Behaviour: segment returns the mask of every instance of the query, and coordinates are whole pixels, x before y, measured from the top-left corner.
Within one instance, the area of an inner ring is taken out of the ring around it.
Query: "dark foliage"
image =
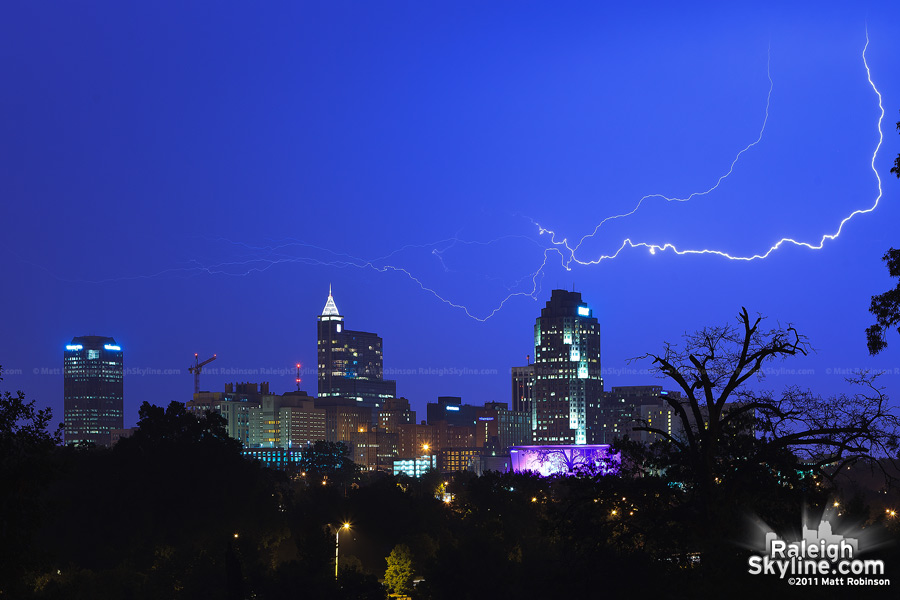
[[[874,356],[884,350],[887,346],[886,332],[896,327],[900,333],[900,281],[895,288],[879,295],[872,296],[869,310],[876,318],[876,323],[866,329],[868,352]],[[892,248],[881,258],[886,262],[891,277],[900,278],[900,250]]]

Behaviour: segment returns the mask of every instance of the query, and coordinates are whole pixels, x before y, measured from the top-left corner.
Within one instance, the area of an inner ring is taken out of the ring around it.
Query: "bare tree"
[[[874,377],[864,373],[855,378],[862,391],[854,395],[825,398],[792,387],[778,395],[750,390],[746,385],[752,378],[763,379],[766,364],[795,355],[806,355],[811,349],[807,340],[790,325],[766,330],[761,329],[762,317],[752,319],[744,307],[737,318],[738,325],[709,327],[685,336],[681,346],[666,343],[662,354],[648,353],[641,358],[650,358],[660,374],[673,380],[683,392],[683,397],[666,399],[681,425],[681,431],[672,433],[646,424],[636,429],[657,433],[664,442],[657,445],[656,457],[673,465],[710,519],[719,507],[723,480],[739,478],[747,470],[766,468],[766,462],[806,460],[805,466],[829,475],[838,466],[867,458],[875,459],[896,456],[900,421],[890,410],[884,392],[876,386]]]

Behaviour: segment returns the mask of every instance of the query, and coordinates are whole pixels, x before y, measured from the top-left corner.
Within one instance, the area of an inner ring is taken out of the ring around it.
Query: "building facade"
[[[591,425],[603,392],[600,355],[600,328],[589,307],[582,300],[580,293],[557,289],[552,291],[550,299],[535,322],[534,331],[535,354],[534,407],[534,444],[584,444],[595,443],[596,433]]]
[[[122,349],[112,337],[92,336],[74,337],[64,350],[64,427],[66,444],[85,442],[107,447],[111,445],[111,430],[124,428],[123,378],[124,372]]]
[[[669,403],[668,399],[680,400],[680,393],[676,391],[666,391],[656,384],[642,386],[617,386],[605,393],[597,415],[596,428],[600,434],[597,439],[598,443],[608,444],[627,435],[630,439],[643,443],[651,443],[660,439],[660,434],[635,428],[650,427],[662,431],[669,435],[679,435],[680,427],[674,410]]]
[[[534,401],[534,386],[536,378],[536,370],[534,364],[527,364],[529,365],[518,367],[513,367],[511,371],[512,379],[512,410],[528,414],[531,420],[531,426],[532,430],[536,429],[537,423],[536,407]]]
[[[491,450],[498,453],[505,453],[511,446],[531,444],[532,440],[531,415],[527,413],[508,410],[506,403],[490,402],[476,411],[476,438],[475,443],[477,447]]]
[[[194,394],[192,400],[186,403],[186,409],[199,417],[207,411],[216,412],[227,420],[226,430],[229,436],[241,442],[245,448],[250,447],[250,411],[255,408],[259,408],[264,397],[271,397],[268,382],[258,383],[242,382],[238,383],[226,383],[224,392],[215,392],[203,391]]]
[[[471,426],[475,424],[477,407],[473,405],[463,404],[461,397],[451,396],[438,396],[438,403],[426,403],[426,415],[428,424],[433,424],[444,421],[453,426]]]

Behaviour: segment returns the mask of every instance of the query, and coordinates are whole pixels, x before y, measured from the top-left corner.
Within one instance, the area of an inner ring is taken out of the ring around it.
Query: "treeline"
[[[239,445],[228,438],[217,414],[198,419],[173,402],[166,410],[144,404],[137,433],[112,449],[61,447],[39,427],[4,436],[2,598],[261,598],[385,598],[388,592],[409,590],[416,599],[472,598],[621,597],[638,592],[667,598],[720,596],[724,590],[784,593],[786,584],[773,577],[750,576],[747,572],[747,538],[748,517],[754,514],[773,527],[796,527],[804,506],[822,510],[840,494],[820,478],[798,471],[784,480],[755,473],[744,494],[729,495],[722,512],[733,516],[711,540],[702,512],[681,487],[664,476],[602,476],[589,473],[547,479],[523,474],[459,474],[446,478],[433,472],[418,480],[379,474],[339,476],[344,463],[312,456],[306,464],[315,470],[293,479],[241,457]],[[884,538],[898,539],[894,521],[867,514],[864,501],[842,498],[846,519],[856,518]],[[896,548],[878,552],[889,568],[900,564]],[[334,536],[340,536],[341,571],[334,579]],[[394,567],[383,585],[391,554]]]

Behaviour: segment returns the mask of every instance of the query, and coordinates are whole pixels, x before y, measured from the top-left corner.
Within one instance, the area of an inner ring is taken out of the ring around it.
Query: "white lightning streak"
[[[20,258],[24,262],[37,266],[64,282],[97,283],[175,276],[189,277],[203,274],[214,275],[243,276],[266,271],[275,265],[293,263],[340,268],[350,267],[373,270],[380,273],[392,272],[402,274],[444,304],[464,312],[466,316],[482,323],[496,315],[513,297],[526,296],[536,300],[541,292],[541,282],[551,253],[558,253],[562,266],[570,271],[573,263],[586,266],[615,258],[627,248],[647,248],[651,254],[669,250],[678,255],[710,254],[737,261],[763,260],[784,245],[802,246],[814,250],[821,250],[825,243],[839,237],[846,223],[856,216],[875,211],[883,195],[881,178],[874,164],[884,139],[882,125],[885,113],[880,92],[872,79],[866,55],[869,39],[866,30],[866,42],[862,54],[869,84],[877,95],[880,114],[877,125],[880,138],[871,158],[871,168],[877,180],[878,193],[871,207],[855,210],[842,220],[834,233],[823,235],[817,244],[783,237],[764,252],[748,256],[739,256],[717,249],[679,249],[671,243],[655,243],[625,239],[614,253],[587,260],[577,259],[576,254],[586,240],[595,236],[607,221],[628,217],[638,211],[646,200],[657,198],[669,202],[683,202],[712,193],[731,175],[742,155],[761,142],[768,121],[773,82],[770,72],[770,51],[767,61],[768,92],[764,119],[757,138],[738,152],[725,173],[710,187],[682,198],[651,194],[642,197],[631,211],[604,218],[591,233],[584,235],[573,248],[565,238],[557,242],[556,233],[531,221],[538,229],[540,235],[549,234],[551,245],[546,247],[530,236],[510,235],[487,241],[463,240],[456,236],[428,244],[406,244],[378,258],[365,259],[293,239],[282,240],[267,246],[257,246],[221,238],[217,240],[245,248],[249,252],[232,260],[204,265],[195,260],[188,266],[165,269],[152,274],[117,277],[98,280],[66,279],[57,276],[44,267]],[[505,239],[521,238],[535,244],[542,250],[543,260],[538,268],[506,288],[511,291],[494,309],[482,316],[473,314],[467,306],[447,299],[404,267],[383,262],[408,249],[431,249],[430,254],[436,258],[445,272],[450,271],[444,263],[443,254],[457,244],[488,246]],[[525,279],[531,279],[530,291],[511,292]],[[290,252],[293,247],[314,255],[298,256]]]
[[[774,84],[771,74],[771,46],[767,52],[767,76],[769,83],[769,88],[766,99],[764,119],[757,138],[742,149],[736,154],[727,171],[717,179],[713,185],[704,191],[694,192],[683,198],[666,196],[662,194],[649,194],[642,197],[631,211],[617,215],[606,217],[596,226],[592,232],[583,236],[574,247],[570,247],[566,238],[559,242],[556,241],[554,232],[543,228],[538,224],[534,224],[538,226],[540,234],[550,234],[552,244],[565,246],[569,254],[569,258],[563,264],[568,269],[572,261],[582,264],[590,264],[575,260],[575,254],[587,239],[594,237],[605,223],[612,220],[624,218],[635,214],[641,207],[646,199],[657,198],[669,202],[686,202],[698,197],[708,195],[717,189],[723,181],[731,175],[735,166],[743,154],[760,143],[764,134],[769,117],[769,112]]]
[[[747,256],[733,255],[721,250],[709,249],[687,249],[681,250],[671,243],[635,242],[627,237],[613,254],[601,256],[592,260],[580,260],[575,257],[575,252],[581,243],[573,249],[569,247],[565,240],[556,243],[553,232],[540,228],[540,234],[549,233],[554,244],[563,245],[571,252],[571,257],[562,264],[569,271],[571,262],[583,265],[591,265],[615,258],[626,248],[647,248],[652,255],[659,251],[670,250],[678,255],[710,254],[723,257],[730,260],[749,261],[764,259],[784,245],[793,245],[815,250],[821,250],[826,242],[836,239],[841,233],[845,224],[857,215],[869,213],[876,209],[883,195],[882,181],[875,165],[876,159],[883,142],[882,124],[885,113],[882,101],[882,95],[872,79],[866,55],[869,42],[868,33],[866,30],[866,42],[862,54],[869,84],[877,96],[880,113],[877,125],[879,140],[872,155],[870,165],[877,181],[878,193],[873,204],[869,208],[857,209],[841,220],[836,231],[831,234],[823,234],[818,243],[805,242],[789,238],[780,239],[764,252]]]

